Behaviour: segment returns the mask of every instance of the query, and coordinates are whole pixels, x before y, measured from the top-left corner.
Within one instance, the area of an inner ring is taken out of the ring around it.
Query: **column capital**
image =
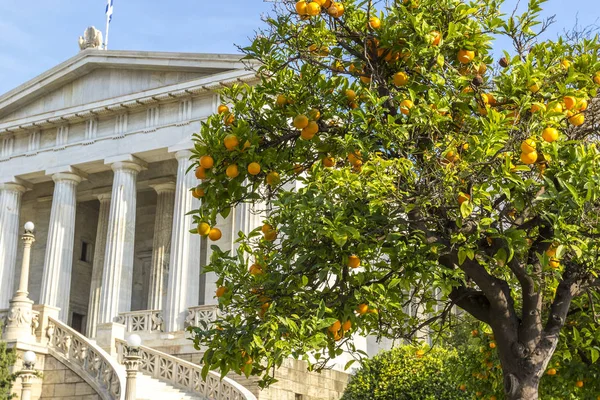
[[[106,158],[104,161],[105,165],[110,165],[113,171],[128,169],[133,170],[139,172],[147,168],[147,163],[141,159],[131,154],[122,155]]]
[[[7,183],[0,183],[0,190],[12,191],[13,192],[23,193],[29,189],[25,186],[18,183],[15,183],[9,182]]]
[[[87,178],[87,174],[80,170],[72,166],[61,166],[45,170],[45,175],[50,175],[55,182],[62,180],[74,180],[78,183]]]
[[[74,173],[62,172],[58,172],[60,173],[56,173],[52,174],[52,178],[55,183],[57,183],[63,181],[73,181],[77,183],[77,184],[81,182],[84,178],[82,176]]]
[[[149,186],[153,188],[158,194],[165,192],[174,192],[176,188],[176,186],[175,182],[163,182],[165,183],[150,184]]]
[[[175,153],[175,157],[178,161],[182,159],[188,160],[191,157],[192,153],[190,150],[181,150],[176,152]]]

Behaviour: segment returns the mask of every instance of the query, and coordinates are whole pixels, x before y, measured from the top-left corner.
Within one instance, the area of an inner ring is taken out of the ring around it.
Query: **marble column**
[[[74,241],[76,210],[76,187],[83,180],[79,174],[71,172],[62,172],[51,175],[55,183],[54,188],[47,240],[40,299],[41,304],[60,308],[59,319],[64,322],[68,320]]]
[[[87,320],[87,336],[91,338],[95,338],[100,306],[100,296],[105,254],[111,194],[107,193],[97,196],[100,203],[94,254],[91,282]]]
[[[151,185],[157,193],[157,204],[156,209],[153,242],[152,259],[147,309],[150,310],[163,310],[163,304],[165,300],[166,288],[166,278],[168,278],[169,260],[170,253],[174,206],[176,185],[172,182]]]
[[[21,198],[26,189],[24,186],[14,183],[4,183],[0,185],[0,309],[9,309],[9,301],[14,293],[14,277],[16,266],[16,259],[19,237],[19,216],[21,204]]]
[[[170,332],[184,329],[184,324],[187,308],[198,304],[200,277],[200,236],[192,234],[188,231],[192,229],[193,219],[191,215],[185,215],[190,211],[199,208],[199,200],[194,198],[189,190],[198,183],[193,173],[186,173],[192,162],[188,159],[192,154],[188,149],[175,153],[178,164],[171,246],[168,280],[167,295],[164,313],[165,331]]]
[[[130,311],[131,307],[132,281],[133,273],[137,191],[136,187],[137,175],[144,167],[144,163],[131,156],[128,161],[115,161],[111,166],[114,172],[111,200],[108,224],[100,298],[99,323],[111,323],[120,312]]]

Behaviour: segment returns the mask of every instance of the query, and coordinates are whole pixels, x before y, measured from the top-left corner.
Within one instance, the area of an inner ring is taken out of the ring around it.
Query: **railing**
[[[124,400],[124,376],[118,372],[122,370],[110,356],[82,335],[71,328],[52,318],[48,318],[48,326],[46,334],[49,340],[48,344],[49,354],[62,361],[94,388],[103,400]]]
[[[197,365],[147,347],[140,346],[140,353],[141,359],[140,370],[154,378],[168,383],[174,386],[193,393],[201,395],[204,399],[211,400],[256,400],[256,397],[247,389],[240,384],[228,378],[221,379],[219,374],[210,370],[205,382],[202,378],[201,372],[202,367]],[[116,345],[119,362],[123,362],[126,350],[126,342],[122,340],[116,339]]]
[[[163,332],[163,323],[162,312],[158,310],[142,310],[140,311],[136,311],[121,313],[114,319],[114,322],[122,324],[126,326],[126,332]]]
[[[185,322],[186,326],[192,326],[201,328],[206,329],[212,329],[213,324],[215,320],[221,316],[221,312],[216,305],[201,305],[188,308],[188,313],[186,317]]]

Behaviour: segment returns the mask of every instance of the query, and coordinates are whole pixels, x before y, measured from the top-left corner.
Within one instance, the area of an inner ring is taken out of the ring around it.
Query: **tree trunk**
[[[507,373],[504,378],[505,386],[504,384],[506,400],[538,400],[539,396],[538,394],[540,378],[538,374],[532,375],[526,375],[520,376],[516,374]]]

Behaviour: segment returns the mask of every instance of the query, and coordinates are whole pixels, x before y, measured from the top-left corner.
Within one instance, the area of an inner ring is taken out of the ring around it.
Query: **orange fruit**
[[[216,289],[216,297],[219,298],[223,296],[227,291],[227,287],[223,286],[221,286]]]
[[[581,99],[575,106],[578,111],[583,111],[587,109],[588,105],[588,103],[586,99]]]
[[[492,341],[492,342],[489,343],[489,347],[492,349],[495,349],[496,347],[496,343]]]
[[[363,315],[367,313],[368,311],[368,305],[364,303],[362,303],[357,306],[356,311],[359,315]]]
[[[474,329],[476,330],[472,330],[471,333],[471,335],[474,337],[478,336],[478,332],[479,334],[478,330]]]
[[[303,0],[296,2],[295,7],[297,14],[302,16],[304,15],[307,15],[307,10],[308,4]]]
[[[440,33],[436,31],[432,31],[430,34],[432,37],[431,45],[434,46],[438,46],[441,40],[441,35]]]
[[[337,18],[341,17],[344,13],[345,9],[342,3],[338,2],[333,2],[331,6],[329,7],[327,11],[329,15],[335,18]]]
[[[223,121],[226,126],[228,126],[232,125],[235,119],[235,118],[234,114],[230,113],[228,113],[223,117]]]
[[[460,193],[458,197],[458,201],[459,205],[462,205],[465,201],[469,201],[470,199],[470,194]]]
[[[458,61],[463,64],[467,64],[473,60],[475,56],[475,52],[471,50],[461,49],[458,53]]]
[[[309,3],[306,8],[306,13],[310,16],[315,16],[319,15],[321,11],[321,7],[318,3],[313,1],[314,2]]]
[[[533,82],[529,85],[528,89],[533,93],[537,93],[540,89],[539,83],[535,82]]]
[[[265,273],[260,265],[255,263],[256,264],[252,264],[249,270],[249,273],[252,275],[259,275]]]
[[[225,104],[222,104],[217,108],[217,112],[220,114],[228,113],[229,111],[229,106],[228,108]]]
[[[533,152],[526,153],[522,153],[521,156],[521,161],[525,164],[529,165],[534,163],[537,161],[538,155],[536,151],[531,151]]]
[[[277,231],[274,229],[264,233],[264,239],[267,241],[272,241],[276,240],[277,236]]]
[[[305,140],[311,140],[319,130],[319,128],[318,124],[314,121],[310,121],[306,127],[302,129],[301,134],[301,138]]]
[[[280,95],[277,96],[276,101],[276,105],[280,107],[287,105],[287,99],[285,96],[280,94]]]
[[[264,234],[274,229],[270,224],[263,224],[263,226],[261,228],[261,232]]]
[[[420,349],[416,351],[416,355],[418,358],[422,358],[424,356],[425,352],[425,351],[426,350]]]
[[[293,168],[293,169],[296,174],[299,174],[303,172],[304,171],[304,167],[300,164],[295,164]]]
[[[408,75],[404,72],[397,72],[393,77],[393,83],[397,86],[403,86],[407,84],[408,82]]]
[[[457,153],[452,150],[451,150],[446,153],[445,158],[448,162],[457,162],[460,158],[460,157]]]
[[[267,174],[266,181],[268,185],[273,186],[277,185],[280,181],[280,177],[279,173],[275,172],[276,171],[272,171]]]
[[[412,101],[407,99],[403,100],[402,100],[400,104],[400,110],[402,114],[407,115],[410,113],[410,110],[413,106],[414,105]]]
[[[549,105],[549,111],[551,111],[557,113],[561,113],[563,112],[563,108],[561,104],[558,102],[554,102]]]
[[[192,196],[196,198],[200,198],[205,196],[205,192],[203,188],[197,187],[192,191]]]
[[[209,169],[213,167],[214,163],[214,162],[213,158],[209,155],[205,155],[200,158],[200,166],[205,169]]]
[[[371,81],[371,77],[369,76],[361,76],[360,78],[361,82],[365,84],[369,84]]]
[[[309,111],[308,116],[312,121],[317,121],[320,119],[321,115],[320,111],[318,109],[314,108]]]
[[[536,151],[536,146],[535,142],[531,139],[527,139],[521,143],[521,151],[526,154]]]
[[[569,60],[563,59],[560,63],[562,68],[566,70],[571,66],[571,64]]]
[[[570,110],[574,108],[577,102],[576,98],[572,96],[565,96],[564,98],[563,96],[563,101],[567,110]]]
[[[236,164],[232,164],[227,167],[226,172],[227,177],[231,178],[232,179],[238,176],[239,174],[239,170],[237,165]]]
[[[207,236],[210,232],[211,228],[209,224],[205,222],[202,222],[198,224],[198,229],[197,227],[198,233],[199,235],[203,236]]]
[[[355,255],[352,255],[348,257],[348,259],[347,266],[351,268],[357,268],[361,265],[360,264],[361,261],[359,257]]]
[[[333,157],[329,156],[323,158],[322,162],[325,167],[330,168],[334,166],[335,164],[335,160]]]
[[[556,269],[560,267],[560,261],[556,258],[552,257],[549,262],[549,266],[554,269]]]
[[[328,327],[328,331],[333,333],[337,332],[341,329],[342,325],[340,321],[338,320],[336,320],[333,324]]]
[[[466,386],[465,384],[461,384],[459,387],[459,390],[464,391],[466,390]]]
[[[584,382],[580,380],[578,380],[575,385],[578,388],[582,388],[584,386]]]
[[[216,228],[211,228],[209,232],[208,236],[210,240],[215,241],[219,240],[222,236],[220,229]]]
[[[530,111],[531,113],[535,113],[539,111],[545,112],[546,111],[546,107],[544,104],[540,103],[534,103],[531,107]]]
[[[369,26],[373,29],[379,29],[381,26],[381,21],[378,17],[372,16],[374,17],[370,17],[369,22]]]
[[[306,127],[309,123],[309,119],[306,115],[300,114],[295,117],[293,121],[293,126],[298,129],[302,129]]]
[[[551,245],[546,251],[545,253],[550,257],[554,257],[556,255],[557,249],[554,245]]]
[[[254,176],[260,173],[261,169],[260,164],[256,162],[253,162],[249,164],[247,168],[249,174]]]
[[[355,91],[351,90],[352,89],[347,89],[345,92],[346,97],[349,102],[351,102],[355,100],[357,95],[356,95]]]
[[[227,150],[231,151],[235,149],[239,145],[239,141],[236,135],[232,134],[228,134],[224,139],[224,144]]]
[[[585,117],[583,113],[573,114],[570,110],[567,114],[569,123],[570,123],[575,126],[579,126],[583,124],[585,121]]]
[[[354,152],[349,154],[348,157],[348,161],[353,165],[355,165],[362,161],[360,160],[361,154],[358,150]]]
[[[204,168],[200,167],[197,167],[195,171],[195,175],[197,179],[206,179],[206,171]]]
[[[342,325],[342,329],[343,331],[347,331],[351,330],[352,324],[350,320],[346,320]]]
[[[596,72],[594,75],[593,79],[596,84],[599,85],[600,85],[600,72]],[[599,400],[600,400],[600,396],[599,395]]]
[[[550,142],[550,143],[558,139],[559,135],[559,133],[557,129],[550,127],[548,127],[544,129],[542,133],[542,137],[546,142]]]

